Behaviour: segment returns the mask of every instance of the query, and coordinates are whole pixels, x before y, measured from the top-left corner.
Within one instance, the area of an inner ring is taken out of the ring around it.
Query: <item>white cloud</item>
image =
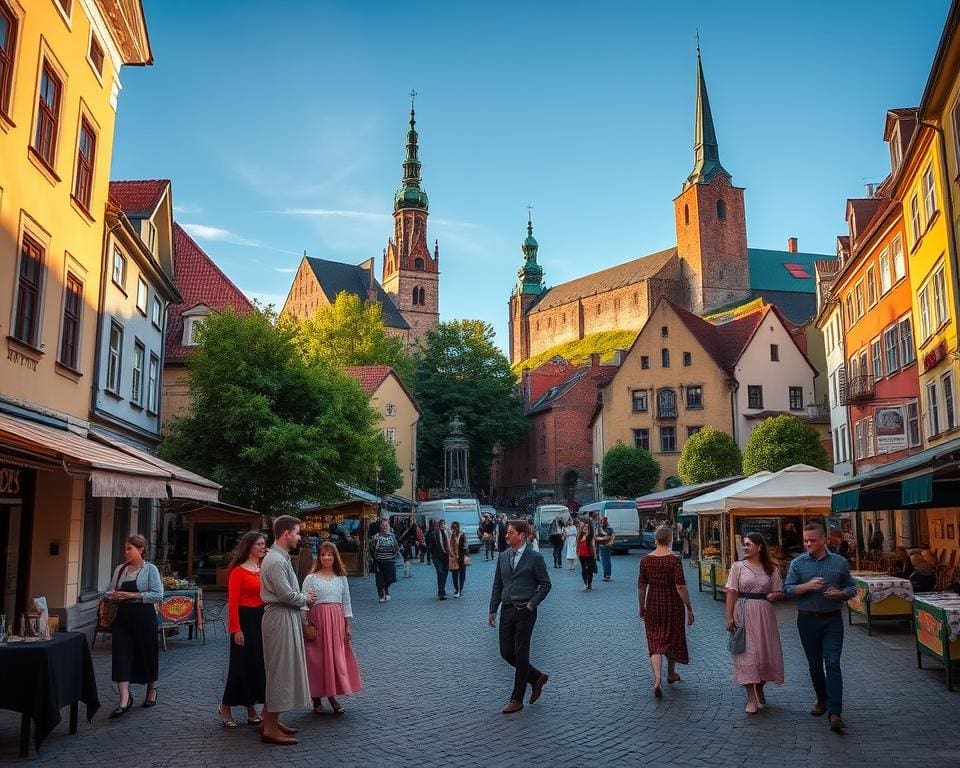
[[[173,205],[173,212],[178,215],[189,214],[203,214],[203,209],[199,206],[188,204],[181,204],[183,203]]]
[[[298,269],[294,267],[289,268],[274,268],[274,271],[280,273],[295,273]]]
[[[222,228],[208,225],[191,223],[183,223],[181,226],[192,236],[200,239],[223,242],[239,245],[254,247],[264,247],[260,241],[248,239],[234,233],[229,230]]]
[[[380,221],[386,221],[392,218],[389,214],[360,211],[307,208],[289,208],[277,211],[278,214],[299,216],[353,219],[371,220]]]

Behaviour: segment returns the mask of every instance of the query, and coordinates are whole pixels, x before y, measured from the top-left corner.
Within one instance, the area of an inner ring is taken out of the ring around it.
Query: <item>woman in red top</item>
[[[248,725],[261,725],[262,719],[254,706],[265,702],[265,672],[261,626],[264,609],[260,593],[260,563],[267,550],[265,535],[258,531],[250,531],[243,536],[234,551],[229,567],[228,596],[228,630],[232,639],[230,649],[229,672],[219,711],[224,728],[237,728],[237,723],[232,717],[231,706],[246,706]]]
[[[592,581],[596,568],[594,541],[594,535],[592,525],[589,521],[583,521],[580,525],[577,541],[577,553],[581,566],[581,573],[584,584],[584,591],[592,591]]]

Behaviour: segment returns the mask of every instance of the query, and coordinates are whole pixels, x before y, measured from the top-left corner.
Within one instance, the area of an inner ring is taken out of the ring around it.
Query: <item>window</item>
[[[640,367],[644,370],[649,369],[649,356],[643,355],[640,359]]]
[[[661,329],[661,338],[668,338],[669,331],[668,326],[662,326]]]
[[[124,288],[126,275],[126,259],[118,248],[115,248],[113,261],[112,280],[120,289]]]
[[[634,447],[649,451],[650,449],[650,444],[649,429],[643,428],[641,429],[633,429]]]
[[[684,223],[685,225],[689,225],[689,208],[687,204],[685,204],[684,207]]]
[[[36,125],[33,148],[46,164],[52,168],[54,164],[57,140],[62,83],[47,63],[44,61],[41,77]]]
[[[197,344],[197,333],[204,320],[202,317],[193,317],[185,320],[185,327],[187,331],[185,345],[192,346]]]
[[[0,112],[9,113],[9,105],[11,86],[14,67],[14,59],[17,28],[17,21],[4,2],[0,2]]]
[[[908,315],[899,322],[899,331],[901,351],[901,363],[904,367],[915,361],[915,350],[913,342],[912,327],[911,319]]]
[[[107,370],[106,385],[106,389],[119,395],[121,354],[123,338],[123,330],[121,326],[115,322],[112,322],[110,331],[109,340]]]
[[[917,194],[915,192],[910,199],[910,207],[912,230],[914,241],[920,240],[922,233],[919,203]]]
[[[845,461],[849,460],[850,450],[849,443],[848,428],[845,424],[840,427],[841,444],[843,449],[843,460]]]
[[[720,220],[726,220],[727,210],[725,202],[722,199],[717,201],[716,207],[717,213],[717,218]]]
[[[24,234],[21,248],[16,310],[13,334],[15,338],[33,347],[38,347],[43,273],[43,262],[44,252],[40,245]]]
[[[657,415],[661,418],[673,418],[677,416],[676,395],[672,389],[665,389],[658,392],[657,397]]]
[[[944,394],[944,416],[947,430],[952,430],[956,425],[956,420],[954,402],[953,378],[952,373],[948,372],[941,378]]]
[[[102,498],[93,497],[91,483],[87,481],[86,488],[82,530],[82,553],[80,581],[80,590],[81,596],[95,596],[98,591],[98,577],[100,526],[102,515]]]
[[[104,55],[103,48],[95,36],[91,33],[90,44],[88,54],[90,61],[98,75],[103,75]]]
[[[663,368],[670,368],[670,354],[669,349],[663,348],[661,351],[661,360]]]
[[[72,275],[68,273],[63,312],[61,341],[59,361],[63,364],[73,369],[77,369],[80,337],[83,284]]]
[[[898,326],[894,325],[884,331],[883,336],[886,355],[886,369],[888,374],[892,374],[900,368],[899,349]]]
[[[696,386],[688,386],[686,390],[686,401],[688,409],[703,409],[703,395],[702,386],[698,385]]]
[[[673,426],[664,426],[660,428],[660,452],[665,453],[673,453],[677,451],[676,440],[676,428]]]
[[[160,298],[155,296],[153,301],[151,321],[154,326],[158,329],[162,329],[162,319],[163,307]]]
[[[633,412],[646,412],[648,409],[648,394],[647,390],[632,390],[632,408]]]
[[[864,426],[862,420],[855,423],[855,459],[861,459],[865,456],[864,443]]]
[[[928,223],[937,211],[937,205],[935,187],[932,168],[932,164],[927,166],[922,177],[922,183],[924,203],[924,209]]]
[[[934,436],[938,435],[940,431],[939,414],[939,407],[936,381],[932,381],[927,384],[927,403],[929,423],[929,432],[930,436]]]
[[[692,364],[692,354],[689,352],[683,352],[683,365],[686,367],[690,367]]]
[[[875,455],[874,440],[874,421],[872,417],[865,419],[864,430],[864,438],[866,453],[867,457],[871,457]]]
[[[688,439],[696,434],[704,428],[700,425],[695,426],[687,426],[687,437]]]
[[[148,288],[147,284],[142,277],[138,276],[136,303],[137,310],[143,315],[146,316],[148,301]]]
[[[85,210],[89,212],[91,203],[92,185],[95,156],[96,136],[92,128],[85,118],[81,118],[81,124],[77,155],[74,191],[73,195],[76,200]]]
[[[793,411],[801,411],[804,407],[803,388],[792,386],[789,389],[789,408]]]
[[[388,444],[392,445],[396,445],[396,428],[392,427],[384,428],[384,435],[386,440]]]
[[[149,363],[147,387],[147,408],[149,412],[156,413],[158,409],[158,395],[159,373],[160,361],[156,355],[151,353]]]
[[[762,385],[748,385],[748,407],[752,409],[763,409]]]
[[[854,293],[855,297],[855,301],[856,319],[860,319],[864,313],[864,299],[863,282],[860,281],[856,284]]]
[[[856,320],[854,312],[853,298],[851,294],[848,294],[845,302],[846,306],[847,322],[848,326],[852,326]]]
[[[910,447],[915,447],[919,446],[921,442],[919,409],[918,402],[915,400],[907,403],[906,407],[907,417],[907,432],[908,442]]]
[[[929,285],[924,285],[920,290],[918,294],[918,305],[920,318],[920,326],[921,340],[925,341],[932,333],[930,313],[930,289]]]
[[[137,530],[144,535],[149,543],[153,526],[153,510],[154,500],[147,498],[138,498],[137,523]]]
[[[770,360],[775,362],[779,362],[779,348],[778,344],[770,344]]]
[[[142,402],[143,379],[143,375],[145,359],[145,347],[140,341],[135,342],[132,374],[131,381],[131,402],[138,405]]]
[[[387,403],[385,407],[385,416],[392,417],[396,415],[396,405],[393,403]]]
[[[837,376],[836,370],[829,378],[830,388],[830,404],[831,408],[839,405],[839,396]]]
[[[876,274],[875,270],[872,266],[867,269],[866,275],[867,293],[867,298],[868,306],[872,306],[877,303],[878,297],[877,293]]]
[[[890,258],[888,250],[884,250],[879,256],[878,261],[880,276],[880,281],[881,293],[885,294],[891,288],[892,284],[890,265]]]
[[[851,379],[856,379],[859,375],[859,368],[858,359],[855,354],[850,360],[850,375]]]
[[[894,283],[905,277],[905,265],[902,238],[898,235],[894,240],[892,244],[894,277]]]
[[[151,219],[143,219],[140,226],[141,238],[151,253],[156,254],[156,240],[157,230]]]
[[[421,257],[417,257],[414,261],[414,269],[417,271],[424,271],[425,267],[425,260]]]
[[[933,279],[933,294],[936,326],[934,330],[944,324],[949,319],[947,313],[944,268],[941,264],[934,274]]]
[[[872,368],[874,379],[876,381],[883,377],[883,363],[880,339],[875,339],[870,343]],[[890,362],[888,357],[888,371],[896,370],[889,367]]]

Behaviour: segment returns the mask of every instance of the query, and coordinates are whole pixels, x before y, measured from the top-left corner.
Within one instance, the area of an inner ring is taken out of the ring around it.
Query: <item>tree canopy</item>
[[[494,331],[490,324],[477,320],[459,320],[441,323],[426,334],[414,354],[415,364],[416,396],[423,413],[418,428],[418,459],[420,483],[424,488],[442,484],[442,443],[453,417],[458,414],[465,423],[465,433],[470,442],[471,487],[475,490],[488,487],[492,449],[497,442],[510,446],[519,440],[527,426],[516,385],[508,360],[494,344]]]
[[[712,427],[705,427],[687,439],[684,445],[678,465],[678,472],[684,484],[701,483],[737,475],[742,472],[742,458],[741,451],[732,437],[728,434]]]
[[[338,482],[370,488],[376,484],[376,465],[381,466],[380,492],[394,491],[400,483],[389,486],[399,474],[393,453],[377,426],[377,417],[357,383],[321,360],[306,361],[297,351],[294,325],[278,323],[272,311],[259,309],[242,316],[229,312],[210,316],[198,331],[199,344],[188,362],[188,382],[193,399],[189,411],[169,424],[169,435],[160,448],[160,455],[222,484],[222,499],[271,514],[295,511],[298,501],[329,502],[343,497]]]
[[[748,475],[764,470],[775,472],[797,463],[801,463],[822,469],[829,469],[828,464],[829,457],[819,434],[815,428],[794,416],[783,414],[765,420],[755,428],[749,439],[743,455],[743,472]]]
[[[602,464],[601,484],[604,495],[630,498],[634,498],[651,492],[659,480],[661,468],[659,463],[647,450],[619,443],[605,454]]]

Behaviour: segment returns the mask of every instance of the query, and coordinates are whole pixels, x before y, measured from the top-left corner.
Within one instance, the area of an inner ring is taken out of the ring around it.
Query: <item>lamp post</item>
[[[595,462],[593,469],[594,477],[595,501],[600,501],[600,464]]]
[[[537,484],[537,478],[533,477],[535,478],[531,478],[531,482],[533,491],[533,500],[532,504],[534,513],[536,512],[537,500],[536,486]]]
[[[409,468],[411,475],[411,498],[415,503],[416,499],[416,468],[415,464],[411,462]]]
[[[379,485],[381,469],[379,463],[375,468],[376,473],[375,484],[375,496],[379,499]]]

